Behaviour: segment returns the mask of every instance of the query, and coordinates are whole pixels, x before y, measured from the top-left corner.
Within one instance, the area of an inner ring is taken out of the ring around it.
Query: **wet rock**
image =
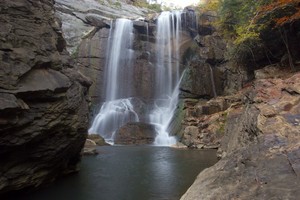
[[[198,61],[192,61],[191,63],[186,70],[180,86],[180,97],[185,98],[203,98],[208,99],[212,98],[217,94],[222,94],[223,83],[222,78],[222,73],[217,73],[217,69],[213,69],[208,63],[202,63]]]
[[[135,20],[134,22],[133,20],[133,25],[136,30],[140,33],[143,34],[147,34],[147,30],[149,34],[149,30],[148,23],[144,21],[139,20]]]
[[[82,155],[97,155],[98,153],[96,148],[97,146],[96,142],[92,140],[88,139],[86,139],[83,150],[82,151]]]
[[[88,137],[88,139],[94,142],[95,142],[96,145],[101,146],[105,146],[110,144],[107,144],[103,138],[98,134],[89,134]]]
[[[170,147],[180,149],[184,149],[189,148],[187,146],[182,143],[178,142]]]
[[[169,135],[182,137],[183,130],[184,128],[183,123],[186,113],[185,115],[185,111],[184,107],[185,105],[184,101],[180,100],[178,103],[177,107],[174,112],[174,114],[169,125],[168,129]]]
[[[130,145],[131,145],[152,144],[157,134],[156,130],[154,125],[149,124],[140,122],[137,122],[133,123],[129,123],[123,126],[118,130],[117,131],[115,135],[114,142],[115,144]]]

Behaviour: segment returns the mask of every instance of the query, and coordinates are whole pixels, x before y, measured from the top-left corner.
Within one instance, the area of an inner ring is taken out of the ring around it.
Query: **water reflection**
[[[64,200],[66,199],[79,200],[150,200],[179,199],[193,182],[198,173],[207,167],[213,165],[216,161],[215,151],[181,150],[164,147],[138,146],[128,147],[118,146],[112,147],[103,147],[99,148],[100,154],[96,157],[84,157],[82,161],[82,168],[79,174],[62,179],[53,185],[34,194],[27,198],[31,200]],[[26,199],[23,196],[22,200]]]

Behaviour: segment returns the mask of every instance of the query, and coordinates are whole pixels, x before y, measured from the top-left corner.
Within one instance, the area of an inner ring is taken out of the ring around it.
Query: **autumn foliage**
[[[298,0],[274,0],[274,2],[270,4],[263,6],[259,9],[259,16],[258,14],[257,18],[263,17],[262,16],[269,12],[274,12],[274,10],[277,10],[283,14],[278,16],[273,16],[275,17],[271,20],[274,20],[276,24],[276,26],[280,26],[286,23],[291,22],[294,20],[299,19],[300,19],[300,1]]]
[[[300,0],[205,0],[206,4],[199,6],[200,10],[213,10],[219,14],[219,21],[214,25],[217,25],[218,29],[228,41],[228,49],[227,53],[228,59],[234,60],[239,63],[254,66],[258,63],[268,62],[269,63],[280,61],[284,55],[288,55],[291,68],[293,68],[293,58],[300,57],[299,34],[300,12]]]

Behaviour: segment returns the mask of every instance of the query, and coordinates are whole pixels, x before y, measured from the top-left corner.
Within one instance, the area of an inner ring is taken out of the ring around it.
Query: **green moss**
[[[224,134],[225,132],[225,123],[221,123],[219,128],[217,132],[218,133],[220,134]]]
[[[71,54],[71,58],[76,59],[78,57],[79,51],[79,46],[77,46],[77,47]]]
[[[218,120],[219,124],[220,125],[218,131],[217,129],[217,133],[221,134],[225,134],[225,130],[227,122],[228,113],[226,110],[225,113],[224,111]]]
[[[122,8],[122,6],[120,2],[118,1],[116,1],[116,2],[111,5],[113,5],[118,8]]]
[[[168,132],[171,134],[169,135],[173,135],[179,138],[181,138],[183,134],[182,123],[183,120],[186,114],[186,110],[184,108],[184,104],[183,100],[180,100],[178,104],[170,124],[169,123]]]
[[[222,118],[223,116],[226,120],[227,119],[228,113],[227,111],[226,111],[222,113]]]
[[[97,0],[100,4],[104,5],[105,4],[104,0]]]
[[[145,0],[137,0],[133,2],[133,5],[139,7],[146,8],[153,11],[158,12],[162,12],[162,9],[160,4],[150,4]]]

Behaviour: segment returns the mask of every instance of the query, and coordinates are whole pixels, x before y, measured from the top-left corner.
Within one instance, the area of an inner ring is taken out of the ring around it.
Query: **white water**
[[[101,108],[99,112],[94,120],[92,127],[89,129],[89,133],[96,133],[100,134],[103,138],[110,142],[113,142],[113,137],[116,130],[123,125],[124,125],[129,122],[135,122],[139,121],[139,118],[132,105],[130,99],[117,99],[119,100],[109,101],[104,103]]]
[[[155,140],[154,144],[160,146],[168,146],[172,145],[176,143],[176,138],[169,135],[167,131],[168,126],[172,118],[178,102],[179,86],[179,76],[180,72],[179,65],[179,48],[181,25],[181,12],[176,11],[174,12],[164,12],[158,17],[157,26],[157,39],[156,43],[157,47],[157,61],[155,83],[156,81],[155,92],[155,103],[153,111],[149,115],[150,122],[156,125],[157,130],[158,134]]]
[[[106,101],[110,101],[122,98],[126,98],[130,96],[131,90],[130,82],[132,73],[132,58],[134,53],[132,49],[133,35],[132,30],[133,32],[133,24],[131,20],[125,19],[117,19],[115,25],[113,32],[110,37],[109,42],[110,40],[109,56],[106,68],[106,75],[107,79],[105,83],[107,84],[105,88],[106,88]]]
[[[106,101],[102,106],[94,120],[89,132],[99,134],[107,141],[113,143],[114,135],[117,129],[129,122],[135,122],[139,121],[139,116],[135,111],[132,102],[133,86],[130,80],[133,80],[132,61],[133,55],[132,44],[133,38],[132,33],[133,25],[130,20],[122,19],[118,19],[113,29],[111,29],[108,47],[109,47],[108,59],[106,64],[105,85],[106,91],[105,95]],[[181,12],[176,11],[174,12],[164,12],[159,16],[157,24],[156,57],[155,87],[154,108],[149,114],[149,122],[156,125],[156,129],[158,134],[153,145],[164,146],[169,146],[176,143],[176,138],[169,136],[167,129],[172,118],[178,102],[180,77],[179,52],[179,47],[181,32]],[[147,36],[149,30],[147,26]]]
[[[91,134],[100,134],[107,142],[113,142],[114,133],[119,128],[129,122],[135,122],[139,121],[139,117],[135,111],[131,101],[131,88],[130,83],[132,72],[132,64],[133,50],[131,50],[133,38],[133,25],[131,21],[126,19],[117,19],[114,27],[110,33],[109,44],[109,51],[105,74],[106,92],[105,96],[106,100],[94,120],[89,132]]]
[[[209,65],[210,71],[210,75],[212,86],[214,97],[217,97],[216,89],[215,84],[214,75],[212,67]]]
[[[182,78],[185,74],[183,73],[175,88],[174,89],[172,94],[170,98],[168,99],[161,100],[160,104],[155,104],[155,108],[151,114],[150,115],[150,121],[154,124],[156,125],[156,129],[159,134],[155,137],[154,145],[161,146],[170,146],[176,143],[177,141],[175,137],[173,136],[169,136],[169,134],[167,131],[169,125],[171,121],[177,106],[178,102],[179,92],[179,88]]]

